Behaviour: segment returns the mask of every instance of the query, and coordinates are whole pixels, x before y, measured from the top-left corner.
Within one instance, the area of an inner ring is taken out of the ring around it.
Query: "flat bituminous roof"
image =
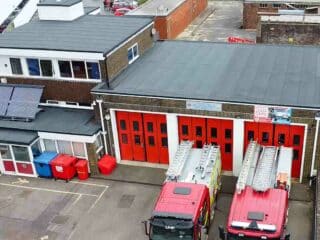
[[[142,57],[132,64],[115,79],[109,89],[105,84],[96,86],[91,92],[101,93],[170,98],[203,100],[255,104],[263,104],[315,108],[320,108],[320,48],[310,46],[237,44],[181,41],[165,41],[159,42]]]
[[[82,2],[82,0],[40,0],[38,4],[38,6],[71,6],[76,4],[80,2]]]
[[[10,129],[6,129],[0,128],[0,143],[13,144],[18,144],[27,145],[31,144],[34,140],[38,138],[37,132],[31,131],[16,130]]]
[[[138,32],[153,22],[152,18],[142,17],[123,17],[92,15],[85,15],[73,21],[33,21],[9,32],[0,35],[0,48],[28,49],[39,50],[75,51],[76,52],[88,52],[101,53],[105,54],[112,50]]]
[[[145,3],[139,7],[132,11],[130,11],[125,15],[145,16],[167,16],[179,6],[187,0],[150,0]]]

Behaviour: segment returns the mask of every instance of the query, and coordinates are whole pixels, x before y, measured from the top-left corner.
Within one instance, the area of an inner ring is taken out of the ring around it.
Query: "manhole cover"
[[[66,223],[69,219],[69,216],[60,215],[56,215],[58,216],[55,216],[51,222],[57,224],[61,225]]]
[[[127,194],[123,195],[122,196],[118,204],[118,208],[130,208],[135,198],[135,195],[125,195]]]

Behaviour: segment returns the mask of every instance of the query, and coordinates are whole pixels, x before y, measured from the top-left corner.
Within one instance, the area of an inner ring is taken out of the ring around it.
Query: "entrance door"
[[[262,145],[267,146],[273,145],[273,124],[269,123],[257,123],[259,124],[259,128],[258,143]]]
[[[221,120],[221,144],[220,144],[222,160],[222,169],[228,171],[232,171],[233,149],[233,121],[231,120]]]
[[[302,126],[290,126],[290,136],[289,143],[290,147],[293,147],[293,156],[292,173],[292,177],[297,178],[299,178],[300,174],[301,167],[302,161],[303,146],[304,138],[304,127]]]
[[[192,138],[194,142],[194,143],[193,147],[198,148],[202,148],[203,146],[206,142],[206,119],[204,118],[192,118]]]
[[[117,122],[118,133],[119,143],[120,147],[121,159],[128,160],[133,160],[133,156],[132,141],[130,126],[129,121],[129,113],[127,112],[116,112]]]
[[[129,113],[129,117],[130,125],[131,135],[133,150],[133,160],[140,161],[144,161],[146,160],[145,155],[144,136],[143,131],[143,127],[142,114],[140,113]]]
[[[158,114],[143,114],[144,131],[146,144],[146,151],[147,161],[153,163],[157,163],[168,164],[169,162],[168,148],[167,131],[166,116]]]
[[[9,174],[12,175],[16,174],[16,169],[14,161],[12,157],[11,150],[10,152],[10,147],[7,145],[0,145],[0,159],[2,163],[2,170],[5,174]]]

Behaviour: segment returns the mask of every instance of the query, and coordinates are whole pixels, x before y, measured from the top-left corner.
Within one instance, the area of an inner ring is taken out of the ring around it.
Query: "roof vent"
[[[67,21],[71,21],[76,19],[84,15],[84,9],[82,0],[43,0],[38,3],[38,11],[40,20],[46,20]]]
[[[262,212],[248,212],[248,214],[247,219],[250,220],[259,221],[263,221],[264,219],[265,214]]]
[[[185,195],[190,195],[191,191],[191,188],[183,187],[176,187],[174,190],[174,194]]]

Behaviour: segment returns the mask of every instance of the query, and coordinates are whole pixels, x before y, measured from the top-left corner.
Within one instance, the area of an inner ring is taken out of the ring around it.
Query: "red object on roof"
[[[100,159],[98,163],[98,167],[100,171],[101,175],[102,174],[108,175],[111,174],[116,167],[116,159],[113,157],[109,155],[105,155]]]
[[[228,43],[255,43],[255,41],[249,39],[236,37],[228,37]]]
[[[284,231],[284,227],[286,219],[286,214],[288,207],[288,193],[286,190],[278,189],[270,189],[265,192],[257,192],[253,190],[250,186],[248,186],[239,194],[235,191],[230,211],[227,226],[228,233],[237,234],[241,233],[246,236],[257,237],[265,236],[269,239],[277,238],[279,239],[282,235]],[[249,219],[249,212],[263,216],[263,220],[257,220],[256,223],[264,226],[270,228],[275,227],[275,231],[266,231],[247,229],[243,229],[240,227],[232,227],[232,223],[243,224],[251,223],[253,219]]]
[[[193,221],[195,221],[197,214],[202,206],[201,203],[205,197],[209,194],[208,188],[202,184],[187,183],[179,182],[166,182],[163,186],[160,194],[156,203],[153,213],[153,215],[157,215],[157,213],[171,213],[175,216],[180,215],[178,214],[185,215],[190,215]],[[176,188],[190,189],[190,194],[179,194],[175,193]]]

